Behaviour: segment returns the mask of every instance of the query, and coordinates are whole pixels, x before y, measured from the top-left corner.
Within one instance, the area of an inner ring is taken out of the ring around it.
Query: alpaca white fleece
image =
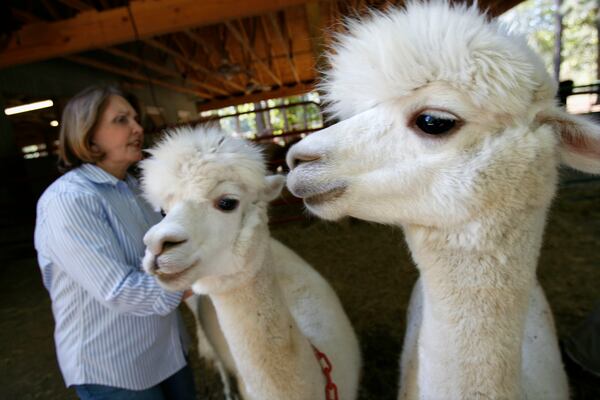
[[[149,153],[153,156],[142,162],[142,186],[146,196],[154,206],[165,211],[166,217],[147,232],[144,241],[147,247],[143,263],[145,271],[155,275],[161,285],[172,290],[192,288],[200,297],[190,305],[199,322],[199,348],[219,366],[224,365],[237,379],[244,400],[301,400],[325,398],[325,378],[311,345],[328,355],[334,367],[332,375],[338,387],[340,399],[353,400],[357,394],[360,365],[360,353],[357,339],[339,300],[330,285],[303,260],[285,246],[270,238],[266,209],[268,202],[279,195],[284,181],[282,177],[265,175],[265,166],[259,149],[242,139],[230,137],[215,129],[183,128],[170,133]]]
[[[445,82],[466,94],[477,107],[488,107],[493,104],[493,113],[519,114],[536,98],[552,99],[556,91],[557,84],[548,78],[542,61],[528,47],[524,38],[510,34],[507,28],[498,22],[486,20],[475,5],[469,7],[463,4],[457,4],[450,8],[445,1],[420,2],[410,1],[406,9],[393,9],[386,13],[375,11],[365,20],[347,20],[348,34],[339,35],[327,58],[332,68],[327,71],[321,87],[329,104],[328,110],[339,118],[344,119],[357,114],[378,104],[404,96],[432,82]]]
[[[365,19],[348,21],[348,32],[339,35],[329,54],[330,67],[322,84],[330,113],[342,121],[305,138],[288,151],[288,189],[303,200],[310,211],[323,218],[333,220],[346,216],[401,226],[420,274],[410,302],[401,366],[399,399],[568,399],[568,385],[561,361],[551,312],[535,274],[547,212],[556,190],[558,164],[562,163],[592,173],[600,173],[600,127],[557,108],[554,101],[556,85],[525,41],[479,12],[475,6],[449,5],[447,1],[411,2],[404,8],[373,13]],[[447,128],[435,135],[422,121],[441,120]]]

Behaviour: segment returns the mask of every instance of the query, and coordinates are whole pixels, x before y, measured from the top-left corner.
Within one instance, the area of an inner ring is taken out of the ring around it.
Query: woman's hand
[[[193,293],[192,289],[188,289],[183,292],[182,302],[183,301],[194,295],[194,291]]]

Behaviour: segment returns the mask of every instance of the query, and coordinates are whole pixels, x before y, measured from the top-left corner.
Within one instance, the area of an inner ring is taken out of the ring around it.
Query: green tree
[[[590,83],[598,79],[598,34],[597,21],[599,0],[563,0],[560,11],[563,16],[562,23],[563,27],[560,76],[561,80],[571,79],[578,85]],[[503,15],[501,19],[513,28],[527,36],[530,44],[543,58],[550,72],[553,68],[553,58],[555,39],[555,17],[557,9],[555,0],[527,0]]]

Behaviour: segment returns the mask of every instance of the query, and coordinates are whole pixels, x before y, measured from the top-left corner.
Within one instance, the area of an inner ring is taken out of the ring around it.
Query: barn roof
[[[303,93],[311,90],[317,78],[317,67],[323,49],[335,31],[342,29],[341,16],[362,14],[369,8],[382,8],[392,5],[401,5],[404,0],[355,0],[351,1],[323,0],[83,0],[38,1],[22,0],[2,5],[11,17],[0,35],[0,68],[54,58],[61,58],[119,75],[134,81],[146,82],[197,97],[198,110],[218,108],[234,104]],[[496,16],[523,0],[479,0],[479,6]]]

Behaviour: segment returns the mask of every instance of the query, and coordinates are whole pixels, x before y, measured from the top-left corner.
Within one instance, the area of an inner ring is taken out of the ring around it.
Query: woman
[[[56,324],[55,340],[59,364],[67,386],[73,386],[81,399],[195,399],[195,393],[191,369],[186,364],[183,330],[177,308],[185,294],[181,292],[167,292],[140,269],[140,261],[144,253],[143,234],[162,218],[140,198],[136,180],[126,171],[142,157],[143,131],[137,120],[137,113],[119,91],[110,88],[88,88],[71,99],[64,109],[59,141],[59,162],[65,174],[48,187],[38,202],[35,235],[35,245],[44,283],[52,298],[52,308]]]

